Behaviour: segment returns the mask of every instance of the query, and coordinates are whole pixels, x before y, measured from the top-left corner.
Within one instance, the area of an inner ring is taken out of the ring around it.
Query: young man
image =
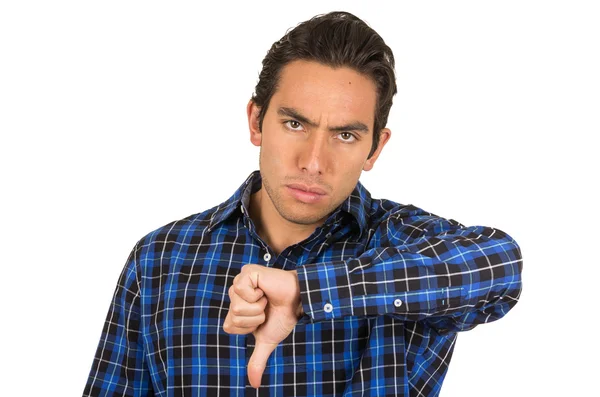
[[[133,249],[119,280],[83,396],[189,396],[206,395],[353,396],[438,396],[458,333],[500,318],[515,305],[520,295],[522,258],[518,244],[502,230],[481,226],[466,227],[415,207],[372,197],[358,180],[361,172],[371,170],[392,133],[384,126],[396,91],[393,53],[377,33],[352,14],[337,12],[316,17],[297,26],[272,46],[265,59],[256,91],[247,108],[251,142],[260,148],[260,171],[254,171],[229,200],[211,209],[165,225],[140,239]]]

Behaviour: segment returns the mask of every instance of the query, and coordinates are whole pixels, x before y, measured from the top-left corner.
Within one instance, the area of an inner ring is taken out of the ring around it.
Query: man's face
[[[371,158],[367,160],[373,141],[373,128],[376,100],[376,86],[369,78],[347,67],[335,69],[315,62],[305,61],[295,61],[286,65],[282,70],[277,90],[272,97],[262,123],[262,132],[258,131],[258,108],[252,102],[247,106],[251,132],[251,141],[260,148],[260,169],[263,186],[269,199],[281,217],[292,223],[306,225],[321,225],[328,215],[348,197],[354,188],[363,170],[370,170],[390,135],[388,128],[382,131],[379,146]]]

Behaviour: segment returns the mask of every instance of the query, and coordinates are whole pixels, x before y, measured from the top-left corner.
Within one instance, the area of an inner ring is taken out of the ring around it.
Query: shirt
[[[522,257],[516,241],[500,229],[482,226],[466,227],[453,219],[445,219],[410,204],[404,205],[385,199],[373,199],[360,181],[347,199],[309,237],[276,255],[257,233],[248,211],[250,195],[262,187],[260,171],[254,171],[227,201],[211,209],[165,225],[147,234],[135,244],[119,277],[83,396],[438,396],[448,367],[458,333],[503,317],[517,302],[521,292]],[[298,272],[304,315],[291,333],[270,355],[259,390],[248,384],[246,367],[254,347],[253,335],[229,335],[222,328],[229,306],[228,288],[243,265],[253,263]]]

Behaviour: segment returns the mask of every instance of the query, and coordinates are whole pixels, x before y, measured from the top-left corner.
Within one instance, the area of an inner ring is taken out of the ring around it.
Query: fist
[[[233,282],[228,291],[230,302],[229,311],[223,324],[223,328],[226,333],[233,334],[248,334],[256,330],[258,326],[265,322],[266,316],[265,309],[268,301],[262,290],[258,288],[258,272],[253,272],[241,277],[239,275],[235,277]]]
[[[231,334],[254,334],[256,343],[254,351],[248,365],[248,374],[251,385],[256,388],[260,386],[260,381],[270,355],[280,342],[284,340],[292,331],[303,313],[300,297],[300,291],[296,271],[288,271],[256,265],[245,265],[239,274],[235,277],[232,285],[229,289],[230,307],[223,326],[224,331]]]

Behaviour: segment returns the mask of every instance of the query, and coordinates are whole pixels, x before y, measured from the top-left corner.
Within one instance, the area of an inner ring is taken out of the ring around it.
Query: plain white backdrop
[[[118,276],[137,239],[168,222],[205,210],[227,199],[250,172],[258,168],[258,149],[250,144],[244,108],[254,89],[263,58],[271,44],[296,24],[317,14],[340,9],[355,13],[378,31],[395,53],[398,90],[388,123],[393,135],[373,170],[360,178],[373,196],[413,205],[468,225],[485,225],[503,229],[520,243],[524,261],[522,299],[504,319],[460,334],[441,397],[590,395],[597,385],[598,347],[599,214],[600,54],[600,13],[596,2],[560,1],[297,2],[292,4],[249,2],[205,5],[200,2],[80,1],[6,2],[0,4],[0,82],[1,262],[0,394],[4,396],[76,396],[82,393]]]

